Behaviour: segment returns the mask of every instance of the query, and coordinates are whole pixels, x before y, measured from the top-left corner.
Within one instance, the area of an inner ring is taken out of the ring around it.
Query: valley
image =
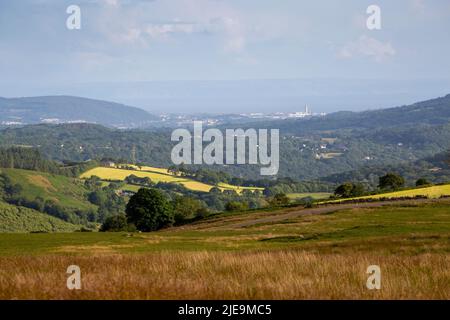
[[[276,177],[259,177],[259,166],[196,165],[173,165],[170,160],[170,130],[166,128],[120,129],[89,123],[70,123],[11,126],[0,131],[0,299],[386,299],[449,298],[449,274],[450,204],[449,131],[447,115],[442,106],[448,107],[449,98],[445,97],[409,106],[365,113],[332,114],[316,118],[252,123],[256,128],[280,126],[280,171]],[[374,292],[365,289],[366,268],[372,264],[381,265],[385,290]],[[76,292],[65,289],[66,267],[75,262],[83,272],[84,290]],[[160,215],[146,220],[133,219],[135,212]],[[417,113],[423,120],[408,115],[400,120],[406,109]]]

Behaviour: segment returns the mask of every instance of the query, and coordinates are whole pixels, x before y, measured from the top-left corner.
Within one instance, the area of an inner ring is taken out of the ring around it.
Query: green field
[[[4,173],[11,179],[12,183],[21,185],[22,189],[21,196],[27,199],[32,200],[37,197],[41,197],[45,200],[52,200],[65,207],[76,209],[96,209],[96,207],[87,201],[85,195],[88,190],[84,186],[84,182],[81,180],[58,175],[53,175],[48,173],[18,169],[0,169],[0,172]]]
[[[42,234],[0,234],[0,255],[21,254],[59,254],[70,253],[91,254],[96,252],[121,253],[138,253],[172,250],[178,251],[219,250],[230,251],[294,248],[338,251],[353,245],[361,250],[369,250],[373,246],[385,245],[385,250],[393,250],[399,247],[407,247],[417,253],[424,249],[423,244],[434,243],[430,250],[450,253],[450,202],[442,200],[438,202],[391,205],[378,208],[366,208],[334,210],[328,213],[287,218],[280,221],[270,221],[271,218],[297,211],[302,209],[288,209],[281,211],[266,211],[236,214],[221,214],[191,225],[146,234],[106,233]],[[260,219],[268,219],[269,221],[253,224]]]
[[[105,181],[123,180],[130,175],[134,175],[142,178],[147,177],[156,183],[160,182],[173,183],[177,183],[182,185],[189,189],[196,191],[209,192],[214,186],[187,178],[167,173],[167,169],[161,168],[147,167],[149,166],[139,167],[133,166],[135,170],[122,169],[111,167],[97,167],[83,173],[79,178],[88,178],[92,176],[96,176]],[[233,190],[239,193],[245,190],[263,190],[263,188],[255,188],[235,186],[222,183],[218,187],[222,190]]]

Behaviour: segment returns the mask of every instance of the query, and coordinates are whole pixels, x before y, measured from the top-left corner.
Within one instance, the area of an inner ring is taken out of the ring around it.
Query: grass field
[[[96,167],[82,174],[79,178],[88,178],[92,176],[97,176],[103,180],[119,180],[123,181],[127,177],[132,174],[139,177],[147,177],[156,183],[161,182],[181,184],[187,188],[196,191],[209,192],[214,186],[183,177],[174,175],[168,173],[167,169],[150,167],[146,166],[140,168],[133,166],[137,170],[131,170],[108,167]],[[243,190],[264,190],[261,188],[240,187],[222,183],[218,185],[221,190],[234,190],[239,193]]]
[[[37,197],[41,197],[45,200],[53,200],[64,207],[79,209],[96,209],[96,207],[87,201],[85,197],[87,190],[81,180],[58,175],[54,175],[47,173],[27,170],[15,169],[0,169],[0,171],[8,175],[14,184],[18,184],[22,186],[21,196],[32,201]]]
[[[365,199],[397,198],[408,197],[412,198],[418,196],[423,196],[427,197],[431,199],[435,198],[439,198],[443,196],[450,196],[450,183],[445,185],[439,185],[427,187],[398,191],[367,196],[352,198],[341,200],[337,200],[338,202],[341,201]]]
[[[450,298],[450,199],[402,202],[375,208],[334,209],[322,214],[302,214],[302,209],[294,208],[276,211],[224,214],[189,225],[146,234],[108,233],[31,234],[0,234],[0,298],[87,299],[137,298],[152,299],[291,299],[308,298],[331,299],[337,298],[382,299]],[[82,268],[83,290],[72,292],[65,288],[66,269],[69,264],[77,264]],[[367,266],[378,264],[382,270],[382,290],[370,291],[365,288]]]

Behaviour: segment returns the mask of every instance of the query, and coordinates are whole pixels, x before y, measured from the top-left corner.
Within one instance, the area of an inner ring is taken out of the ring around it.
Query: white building
[[[305,109],[302,113],[302,111],[288,114],[288,117],[291,118],[302,118],[310,116],[312,116],[312,114],[311,109],[307,106],[309,105],[305,105]]]

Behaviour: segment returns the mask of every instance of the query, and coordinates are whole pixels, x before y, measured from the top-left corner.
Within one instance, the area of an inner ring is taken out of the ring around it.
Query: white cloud
[[[224,52],[237,55],[245,53],[249,43],[267,38],[267,34],[271,35],[275,32],[270,24],[266,26],[265,24],[252,22],[252,17],[237,10],[229,3],[224,1],[194,0],[179,0],[175,6],[162,1],[140,1],[135,6],[128,5],[126,0],[101,0],[104,8],[99,13],[97,17],[97,29],[114,44],[120,46],[124,45],[151,46],[153,42],[174,39],[179,36],[192,37],[199,35],[208,35],[217,40],[210,45],[217,42]]]
[[[345,59],[352,58],[358,56],[364,56],[372,58],[378,62],[382,62],[388,58],[396,55],[396,51],[394,47],[388,42],[384,43],[374,38],[363,35],[356,41],[351,42],[342,47],[338,52],[338,57]]]
[[[174,34],[192,34],[199,31],[197,24],[187,23],[166,23],[162,24],[152,24],[144,27],[145,34],[149,35],[152,39],[165,38]]]

